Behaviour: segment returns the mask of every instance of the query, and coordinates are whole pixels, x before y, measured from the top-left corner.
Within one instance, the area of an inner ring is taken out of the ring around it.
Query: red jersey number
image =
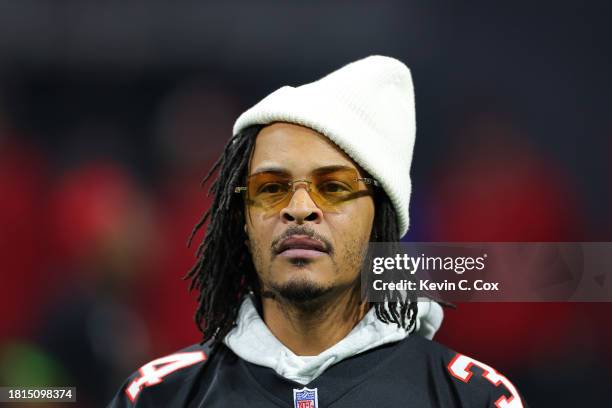
[[[470,370],[473,365],[477,366],[484,370],[483,377],[497,387],[501,384],[510,392],[511,397],[502,396],[496,400],[495,405],[498,408],[523,408],[522,402],[517,390],[511,382],[504,376],[491,367],[483,363],[461,354],[457,354],[448,365],[448,370],[453,376],[466,383],[468,383],[473,374]]]
[[[128,386],[125,391],[130,400],[134,402],[141,390],[146,387],[161,383],[164,377],[180,369],[193,365],[206,359],[205,353],[200,352],[192,352],[178,353],[163,357],[152,361],[143,366],[139,370],[140,376],[134,379]]]

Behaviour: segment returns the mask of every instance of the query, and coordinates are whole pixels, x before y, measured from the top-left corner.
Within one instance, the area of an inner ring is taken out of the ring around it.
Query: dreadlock
[[[243,228],[245,218],[243,201],[240,195],[234,193],[235,188],[243,183],[247,175],[248,165],[254,149],[256,136],[263,126],[257,125],[246,128],[228,141],[221,156],[214,164],[202,181],[202,185],[209,181],[214,173],[218,174],[208,191],[208,195],[215,195],[212,204],[192,230],[188,243],[190,246],[196,233],[209,221],[205,235],[196,252],[197,261],[183,279],[191,279],[189,290],[197,289],[199,304],[195,314],[196,325],[203,334],[202,344],[211,339],[213,347],[224,338],[233,327],[244,296],[250,292],[259,293],[259,284],[250,253],[245,248],[244,243],[248,238]],[[375,216],[370,240],[374,242],[393,242],[398,240],[399,230],[395,211],[386,194],[378,189],[374,194],[375,208]],[[393,323],[409,331],[415,327],[417,312],[417,302],[408,300],[395,300],[375,304],[377,318],[385,323]]]

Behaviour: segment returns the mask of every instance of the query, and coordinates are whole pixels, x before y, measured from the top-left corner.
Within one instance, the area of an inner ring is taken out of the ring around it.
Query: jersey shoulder
[[[435,341],[426,339],[419,336],[413,342],[415,348],[426,360],[426,366],[432,381],[438,384],[432,384],[432,388],[439,390],[447,388],[450,393],[456,395],[461,402],[461,406],[519,408],[528,407],[523,397],[519,392],[517,388],[508,378],[491,366],[464,354],[455,351]]]
[[[108,406],[110,408],[168,406],[182,406],[188,395],[193,381],[208,360],[211,353],[211,346],[208,342],[203,344],[194,344],[162,357],[150,361],[131,374],[121,386]]]

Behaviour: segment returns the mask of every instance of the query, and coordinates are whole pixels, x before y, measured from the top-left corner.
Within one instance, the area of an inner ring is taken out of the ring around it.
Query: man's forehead
[[[282,166],[271,164],[264,164],[254,167],[250,174],[252,175],[262,173],[273,173],[292,176],[294,172],[294,169]],[[359,172],[359,169],[353,166],[349,165],[329,165],[325,166],[321,166],[313,168],[310,172],[313,175],[325,175],[340,172],[352,171]]]
[[[298,125],[286,123],[275,123],[262,129],[257,136],[254,152],[249,165],[251,173],[267,170],[289,173],[310,172],[322,169],[337,167],[353,168],[359,170],[359,166],[343,151],[325,136],[309,128]]]

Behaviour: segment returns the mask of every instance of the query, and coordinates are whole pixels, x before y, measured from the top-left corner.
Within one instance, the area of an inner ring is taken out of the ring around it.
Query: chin
[[[307,304],[323,298],[331,292],[333,291],[334,287],[329,283],[319,282],[318,280],[309,278],[305,276],[295,276],[284,282],[272,284],[272,288],[275,293],[284,300],[296,304]]]
[[[293,279],[304,280],[310,280],[314,282],[319,282],[323,284],[330,281],[335,275],[333,264],[317,259],[289,258],[278,258],[271,265],[272,276],[277,282],[282,283],[287,282]]]

